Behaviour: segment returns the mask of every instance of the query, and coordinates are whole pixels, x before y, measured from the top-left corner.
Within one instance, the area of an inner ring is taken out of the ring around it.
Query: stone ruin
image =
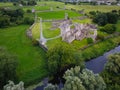
[[[4,86],[4,90],[24,90],[24,82],[21,81],[19,84],[15,85],[13,81],[8,81],[9,83],[8,84]]]
[[[74,40],[81,40],[85,38],[92,38],[94,42],[97,36],[97,26],[93,24],[86,24],[72,23],[72,21],[71,20],[67,20],[63,22],[62,22],[59,27],[61,30],[61,34],[62,40],[67,42],[70,43]]]

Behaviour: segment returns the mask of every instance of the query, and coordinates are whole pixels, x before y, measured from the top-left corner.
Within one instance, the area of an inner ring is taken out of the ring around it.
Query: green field
[[[25,82],[25,84],[34,83],[35,80],[39,80],[43,78],[43,77],[47,75],[47,70],[45,68],[46,60],[45,62],[46,58],[45,53],[40,47],[37,47],[33,46],[31,40],[27,37],[26,36],[26,30],[27,30],[29,26],[25,25],[21,25],[19,26],[11,27],[3,29],[0,29],[0,46],[6,47],[8,50],[10,52],[14,54],[18,57],[19,63],[19,65],[17,69],[17,74],[19,78],[19,80],[21,80]]]
[[[108,12],[114,10],[120,10],[120,7],[115,5],[107,6],[109,5],[95,5],[97,6],[89,5],[74,5],[68,4],[67,6],[66,4],[67,9],[71,9],[72,8],[78,10],[82,10],[83,8],[86,13],[87,13],[91,11],[95,11]]]
[[[38,17],[42,17],[44,19],[63,19],[65,17],[65,13],[67,13],[70,18],[73,17],[78,17],[82,15],[80,14],[79,13],[67,10],[63,10],[61,11],[57,11],[43,12],[39,12],[37,13]]]
[[[2,2],[0,3],[0,7],[9,7],[14,5],[12,3],[4,2],[6,3]]]

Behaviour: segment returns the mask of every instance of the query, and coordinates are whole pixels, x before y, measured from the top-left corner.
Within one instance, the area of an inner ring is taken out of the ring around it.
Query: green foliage
[[[24,24],[32,25],[34,21],[35,20],[29,17],[25,17],[24,20]]]
[[[87,38],[87,40],[88,44],[89,44],[93,43],[93,39],[91,38]]]
[[[46,90],[59,90],[59,87],[56,85],[49,84],[43,89]]]
[[[36,5],[38,3],[34,0],[29,0],[28,3],[28,5]]]
[[[110,12],[106,13],[99,13],[101,12],[97,13],[93,19],[93,22],[97,23],[98,25],[103,26],[107,24],[108,23],[113,24],[117,23],[118,19],[118,14]]]
[[[103,26],[107,24],[108,23],[107,20],[108,19],[106,14],[104,13],[99,13],[93,18],[93,22],[97,23],[98,25]]]
[[[107,72],[118,74],[119,73],[120,75],[120,53],[116,53],[116,54],[111,55],[108,57],[108,61],[105,66],[105,70],[109,71]]]
[[[109,51],[107,50],[113,49],[116,45],[117,47],[120,42],[120,37],[113,37],[115,38],[111,38],[98,43],[91,46],[83,50],[81,50],[78,52],[81,59],[82,60],[87,60],[85,61],[92,59],[90,58],[94,58],[104,54],[104,52]]]
[[[14,9],[16,10],[12,9],[1,8],[0,17],[0,27],[5,27],[11,25],[16,25],[17,24],[18,25],[23,23],[23,18],[22,20],[24,13],[25,12],[21,9]]]
[[[114,90],[112,89],[117,90],[119,90],[120,88],[120,81],[119,83],[120,77],[120,53],[116,53],[111,55],[108,57],[108,60],[105,66],[105,68],[101,75],[102,75],[102,76],[105,81],[107,85],[107,90]]]
[[[66,71],[64,75],[65,80],[66,80],[63,90],[104,90],[106,87],[106,83],[105,85],[104,81],[101,76],[97,75],[99,74],[94,74],[92,71],[85,69],[82,70],[79,66],[74,67],[76,68],[71,68],[71,69]]]
[[[60,71],[66,67],[70,66],[71,65],[79,65],[81,61],[77,59],[76,61],[76,58],[74,56],[74,50],[72,50],[72,49],[69,45],[65,44],[60,44],[62,45],[58,44],[48,50],[47,54],[48,62],[48,68],[51,73],[55,73],[57,70],[59,72]]]
[[[109,34],[111,34],[115,32],[116,30],[116,29],[115,25],[111,24],[106,24],[104,27],[103,31]]]
[[[44,54],[46,54],[43,49],[37,46],[34,46],[32,45],[32,41],[27,37],[26,36],[26,30],[30,27],[27,25],[20,25],[16,26],[7,28],[4,28],[0,29],[0,46],[4,46],[5,47],[11,52],[17,56],[19,61],[19,66],[18,64],[17,70],[16,70],[19,81],[21,81],[21,80],[25,82],[25,85],[30,85],[34,83],[40,82],[40,80],[44,78],[44,77],[48,75],[48,72],[46,66],[47,68],[46,62],[47,64],[46,59],[46,55]]]
[[[118,15],[116,13],[111,12],[107,13],[106,13],[108,20],[107,19],[108,23],[115,24],[117,23],[118,19]]]
[[[9,16],[6,15],[2,16],[1,14],[0,19],[0,28],[3,27],[9,26],[10,24],[10,20]]]
[[[1,89],[3,85],[7,83],[8,80],[14,80],[15,82],[16,78],[16,69],[18,64],[18,60],[17,62],[16,57],[8,53],[7,50],[1,47],[0,48],[0,87]]]
[[[100,40],[104,40],[105,38],[104,34],[98,33],[97,35],[97,39]],[[103,31],[105,29],[103,28],[99,29]]]

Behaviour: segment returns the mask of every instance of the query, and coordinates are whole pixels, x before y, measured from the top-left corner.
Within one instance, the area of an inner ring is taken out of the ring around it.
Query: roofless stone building
[[[67,42],[70,43],[74,40],[81,40],[85,38],[92,38],[95,42],[95,40],[97,36],[97,26],[93,24],[86,24],[72,23],[72,21],[70,20],[65,20],[67,21],[63,21],[60,25],[59,27],[61,30],[61,34],[62,40]]]

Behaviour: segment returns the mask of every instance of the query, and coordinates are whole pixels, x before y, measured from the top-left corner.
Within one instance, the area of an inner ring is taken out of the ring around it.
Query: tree
[[[62,70],[66,67],[69,67],[71,65],[80,65],[81,61],[79,58],[75,57],[75,54],[73,53],[75,53],[73,49],[69,45],[65,44],[58,44],[60,45],[56,45],[48,50],[47,54],[48,62],[48,68],[51,73],[55,73],[56,71],[60,72]]]
[[[59,90],[59,87],[56,85],[49,84],[43,89],[46,90]]]
[[[116,53],[116,54],[111,55],[108,57],[108,61],[105,66],[105,70],[109,71],[108,72],[117,74],[120,73],[120,53]]]
[[[108,23],[107,19],[108,19],[106,14],[104,13],[99,13],[93,18],[93,22],[97,23],[98,25],[103,26],[107,24]]]
[[[10,17],[6,15],[2,16],[1,14],[0,19],[0,28],[3,27],[9,26],[10,24]]]
[[[106,13],[108,20],[107,19],[108,23],[115,24],[117,23],[118,19],[118,14],[111,12],[107,13]]]
[[[7,52],[7,50],[1,47],[0,48],[0,88],[2,88],[2,86],[6,84],[8,80],[12,80],[15,81],[16,79],[16,70],[18,63],[15,56],[12,55]]]
[[[120,53],[116,53],[111,55],[108,57],[108,60],[105,66],[105,69],[104,70],[101,74],[107,85],[107,90],[114,90],[112,89],[117,90],[119,90],[120,88],[120,81],[119,83],[120,77]]]
[[[102,78],[102,77],[97,74],[95,74],[91,71],[87,69],[80,70],[82,69],[78,66],[74,67],[76,68],[71,68],[71,69],[66,71],[64,75],[65,80],[66,80],[63,90],[104,90],[106,88],[106,84],[105,84],[103,79]]]

